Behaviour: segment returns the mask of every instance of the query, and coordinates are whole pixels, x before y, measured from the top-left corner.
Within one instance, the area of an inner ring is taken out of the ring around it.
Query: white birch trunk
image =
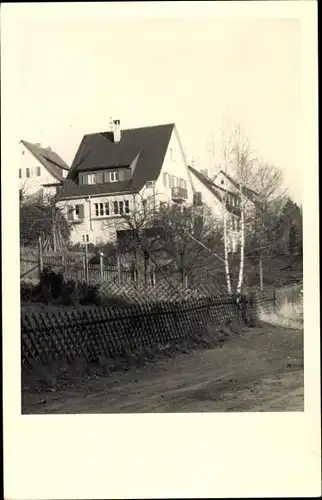
[[[240,261],[239,274],[237,288],[237,293],[240,294],[242,289],[244,274],[244,259],[245,237],[245,233],[244,212],[244,205],[242,201],[241,205],[241,209],[240,230]]]
[[[225,204],[223,208],[223,226],[224,232],[224,261],[226,278],[227,288],[228,293],[231,294],[231,287],[230,272],[228,256],[228,248],[227,227],[227,217],[225,205],[226,205],[226,201],[225,199]]]

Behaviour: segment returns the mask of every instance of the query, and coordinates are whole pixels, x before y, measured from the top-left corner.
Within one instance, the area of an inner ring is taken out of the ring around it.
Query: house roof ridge
[[[138,127],[134,127],[122,128],[122,134],[123,132],[132,131],[143,130],[155,128],[166,127],[171,127],[169,126],[175,127],[175,123],[174,122],[170,122],[168,123],[142,126]],[[105,131],[99,130],[101,131],[91,132],[83,135],[83,137],[89,137],[103,134],[112,133],[112,131],[106,130]]]
[[[64,182],[60,197],[66,197],[81,194],[91,193],[93,188],[84,183],[81,188],[77,182],[79,172],[89,173],[104,168],[113,168],[117,166],[130,167],[132,171],[131,178],[122,182],[122,190],[140,190],[147,181],[155,181],[159,177],[175,126],[174,122],[165,124],[123,129],[121,139],[117,144],[113,142],[112,132],[97,132],[84,135],[76,153],[66,180],[71,182]],[[101,186],[96,188],[100,193],[107,192],[111,194],[116,186],[109,186],[108,190]]]
[[[68,165],[54,150],[50,149],[50,150],[37,145],[37,143],[33,143],[24,139],[20,139],[20,143],[24,145],[33,156],[48,170],[51,175],[59,181],[62,181],[64,177],[61,172],[63,170],[69,171],[70,169]]]

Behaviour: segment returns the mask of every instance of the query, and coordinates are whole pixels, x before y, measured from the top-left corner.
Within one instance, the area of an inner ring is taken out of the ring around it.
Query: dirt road
[[[219,348],[200,350],[157,361],[127,372],[115,372],[108,376],[81,380],[72,387],[55,392],[46,392],[42,394],[23,393],[22,410],[24,414],[31,413],[71,414],[75,413],[194,412],[281,411],[304,411],[303,342],[303,331],[288,329],[265,325],[265,326],[244,331]]]

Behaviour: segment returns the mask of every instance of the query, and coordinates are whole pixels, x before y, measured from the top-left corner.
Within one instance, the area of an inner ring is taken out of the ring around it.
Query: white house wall
[[[215,177],[214,182],[214,184],[224,189],[226,189],[234,193],[239,193],[239,189],[225,176],[223,172],[219,172],[219,174]]]
[[[210,210],[213,216],[214,220],[222,222],[224,217],[223,205],[211,191],[191,172],[191,176],[195,191],[201,193],[202,201]],[[234,216],[226,211],[229,246],[229,251],[236,252],[238,248],[240,237],[239,231],[233,230],[232,221]]]
[[[124,218],[120,215],[100,216],[97,217],[95,213],[95,203],[112,203],[115,201],[129,201],[130,211],[134,209],[134,196],[129,194],[126,195],[87,197],[61,201],[56,205],[63,210],[61,211],[67,219],[68,206],[84,205],[84,217],[81,221],[75,220],[72,223],[71,240],[73,244],[84,243],[84,239],[88,234],[88,243],[99,244],[109,242],[115,242],[117,237],[117,230],[128,229],[129,227]]]
[[[166,202],[172,199],[171,186],[164,186],[164,173],[186,181],[187,197],[186,203],[191,204],[193,200],[193,193],[186,160],[176,128],[174,127],[167,151],[165,155],[164,162],[159,176],[155,184],[156,201]]]
[[[201,192],[202,201],[211,211],[213,215],[214,219],[222,220],[223,216],[223,207],[221,203],[209,189],[191,172],[192,181],[196,192]]]
[[[35,156],[21,143],[21,148],[20,161],[19,168],[21,169],[21,173],[22,177],[19,180],[19,189],[21,189],[24,195],[28,196],[32,196],[38,194],[42,194],[43,184],[58,183],[57,179],[53,176]],[[28,167],[30,169],[31,177],[27,178],[26,175],[26,170]],[[41,176],[36,176],[36,171],[37,167],[40,167]]]

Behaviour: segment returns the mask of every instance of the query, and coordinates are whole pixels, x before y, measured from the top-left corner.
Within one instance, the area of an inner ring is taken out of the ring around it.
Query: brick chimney
[[[121,139],[121,135],[120,120],[115,120],[113,121],[114,125],[113,133],[114,143],[119,143]]]

